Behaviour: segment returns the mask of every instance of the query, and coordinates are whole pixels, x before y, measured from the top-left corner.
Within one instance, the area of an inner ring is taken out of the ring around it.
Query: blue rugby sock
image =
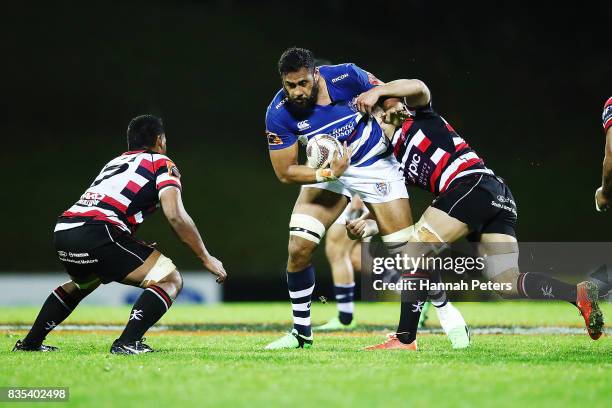
[[[302,336],[308,337],[312,336],[310,315],[311,301],[315,283],[315,278],[314,267],[311,265],[301,271],[297,272],[287,272],[287,278],[289,293],[292,305],[294,328]]]

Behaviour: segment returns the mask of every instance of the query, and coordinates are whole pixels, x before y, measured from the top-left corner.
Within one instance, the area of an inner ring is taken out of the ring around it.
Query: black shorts
[[[77,280],[82,279],[91,279],[91,274],[96,275],[104,283],[115,281],[120,282],[130,273],[142,265],[154,250],[154,248],[133,238],[130,234],[110,225],[104,224],[86,224],[82,226],[66,230],[54,232],[54,244],[59,258],[69,275]]]
[[[516,237],[517,209],[514,198],[509,188],[501,178],[493,175],[476,173],[471,175],[465,176],[453,181],[447,190],[435,199],[431,206],[442,211],[468,225],[472,238],[481,234],[490,233],[506,234]]]

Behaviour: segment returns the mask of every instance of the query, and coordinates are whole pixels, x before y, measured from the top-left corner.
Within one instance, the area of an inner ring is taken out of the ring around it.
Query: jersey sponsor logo
[[[275,104],[275,109],[277,109],[277,110],[285,104],[288,98],[286,98],[282,99],[276,106]]]
[[[418,177],[418,166],[421,160],[421,158],[418,154],[414,153],[412,157],[411,162],[408,167],[408,175],[411,179],[412,182],[415,182],[417,177]]]
[[[276,134],[269,131],[266,131],[266,135],[268,142],[269,145],[279,145],[283,144],[282,139]]]
[[[349,76],[348,73],[346,73],[341,75],[337,77],[336,77],[331,80],[332,83],[335,83],[344,79],[348,77]]]
[[[85,192],[77,203],[84,206],[96,206],[105,196],[104,194],[93,192]]]
[[[297,123],[297,126],[299,131],[303,131],[308,129],[312,126],[308,123],[308,120],[304,120]]]
[[[493,200],[492,199],[491,204],[492,206],[506,211],[510,212],[516,216],[517,216],[517,212],[516,209],[507,205],[501,204]]]
[[[516,207],[515,201],[511,199],[512,198],[501,196],[503,195],[497,195],[497,201],[501,203],[509,203]]]

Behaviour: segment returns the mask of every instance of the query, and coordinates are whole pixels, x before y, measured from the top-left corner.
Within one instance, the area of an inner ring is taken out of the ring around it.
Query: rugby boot
[[[412,343],[406,344],[401,342],[397,337],[396,333],[392,333],[387,335],[387,340],[384,342],[379,344],[366,347],[364,350],[370,351],[373,350],[407,350],[416,351],[418,350],[416,338]]]
[[[13,352],[18,351],[22,351],[45,352],[52,352],[60,350],[56,347],[42,344],[36,345],[30,345],[26,343],[25,344],[22,340],[18,340],[12,350]]]
[[[279,339],[272,342],[268,344],[265,348],[267,350],[292,349],[302,348],[307,349],[311,348],[313,344],[313,337],[311,336],[307,338],[299,334],[295,328],[289,333]]]
[[[577,284],[577,297],[576,304],[584,320],[589,335],[594,341],[600,338],[603,332],[604,320],[603,314],[598,304],[598,292],[597,285],[589,281],[584,281]]]
[[[110,353],[113,354],[134,355],[147,353],[154,352],[154,350],[143,342],[147,340],[144,337],[143,339],[130,342],[124,342],[119,339],[116,339],[111,346]]]

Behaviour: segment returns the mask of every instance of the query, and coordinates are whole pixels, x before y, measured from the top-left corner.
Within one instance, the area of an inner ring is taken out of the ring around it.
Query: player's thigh
[[[327,230],[333,223],[342,213],[348,204],[350,199],[345,195],[325,189],[313,187],[302,187],[293,209],[292,214],[304,214],[315,218],[324,225]]]
[[[318,245],[328,229],[340,215],[348,203],[348,197],[338,193],[321,188],[309,187],[303,187],[301,190],[292,212],[289,227],[290,238],[289,243],[289,253],[312,251]]]
[[[100,286],[101,282],[100,278],[96,275],[92,273],[86,274],[81,274],[77,276],[70,276],[71,280],[62,285],[62,288],[67,292],[71,294],[75,293],[82,297],[84,297],[91,293]]]
[[[495,233],[484,233],[480,235],[479,250],[480,254],[493,254],[516,253],[520,252],[518,242],[515,236],[507,234]]]
[[[390,201],[381,203],[373,203],[365,202],[366,206],[373,215],[377,222],[380,234],[383,236],[391,234],[409,227],[413,224],[412,214],[409,199],[405,198],[401,198]]]
[[[175,285],[179,291],[182,284],[182,279],[176,267],[171,260],[155,249],[144,261],[141,265],[125,276],[121,281],[121,283],[145,288],[152,285],[164,282],[168,282]]]
[[[454,242],[468,234],[469,230],[468,225],[437,208],[429,206],[425,211],[420,219],[414,226],[414,234],[417,240],[421,242],[439,242],[450,243]]]
[[[497,282],[506,282],[515,283],[519,274],[519,267],[518,263],[519,255],[519,248],[517,240],[513,235],[497,233],[483,233],[480,238],[478,249],[479,256],[484,257],[485,261],[485,269],[482,274],[488,279]],[[514,287],[507,293],[511,295],[517,293],[517,288]]]

